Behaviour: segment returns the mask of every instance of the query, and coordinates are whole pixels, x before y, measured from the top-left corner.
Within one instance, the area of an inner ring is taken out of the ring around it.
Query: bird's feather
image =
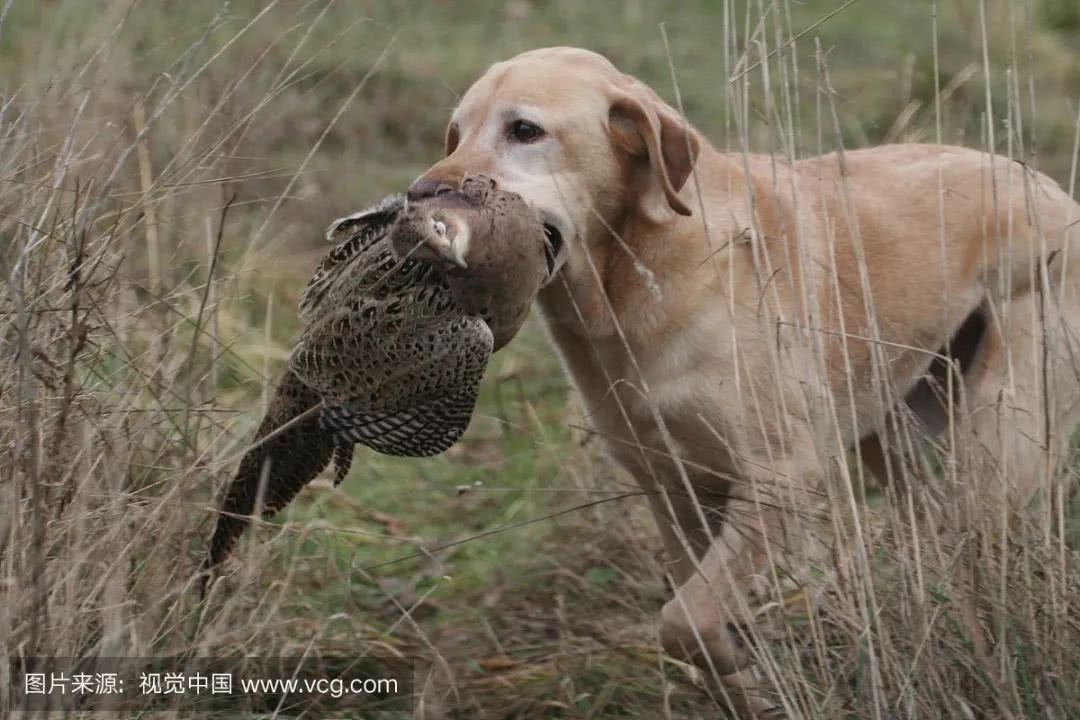
[[[212,569],[226,557],[258,505],[266,517],[285,507],[298,492],[333,461],[339,483],[348,471],[355,443],[389,455],[420,457],[437,454],[449,448],[468,427],[493,343],[491,331],[482,319],[461,314],[438,270],[429,264],[393,255],[388,237],[405,203],[395,196],[366,211],[335,222],[327,235],[339,241],[319,265],[300,300],[300,315],[305,326],[258,432],[256,444],[244,457],[225,498],[205,565]]]
[[[333,462],[337,483],[348,473],[356,443],[385,454],[417,457],[437,454],[447,449],[465,432],[476,404],[480,383],[492,352],[516,334],[545,276],[543,226],[520,197],[498,192],[492,180],[478,177],[464,180],[461,192],[407,206],[402,196],[393,196],[370,208],[332,223],[326,237],[336,243],[322,260],[300,298],[299,313],[303,328],[256,437],[226,494],[204,566],[209,569],[220,564],[257,509],[266,517],[285,507],[302,488]],[[439,264],[439,253],[418,254],[433,238],[446,241],[447,225],[431,213],[438,213],[466,237],[480,238],[459,246],[470,257],[455,275]]]

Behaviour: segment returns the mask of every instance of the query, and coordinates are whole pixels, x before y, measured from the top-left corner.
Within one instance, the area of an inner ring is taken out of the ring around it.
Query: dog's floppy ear
[[[444,155],[448,156],[454,152],[459,144],[460,136],[459,128],[456,122],[451,121],[446,128],[444,143]]]
[[[610,131],[616,143],[632,156],[648,155],[651,176],[643,193],[642,208],[647,215],[658,221],[669,218],[671,209],[682,215],[691,215],[691,209],[676,195],[689,177],[700,149],[700,141],[695,131],[673,110],[652,93],[648,92],[616,92],[610,106],[608,122]]]

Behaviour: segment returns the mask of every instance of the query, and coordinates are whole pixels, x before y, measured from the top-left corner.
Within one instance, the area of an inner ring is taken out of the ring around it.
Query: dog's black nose
[[[411,201],[416,201],[444,194],[453,191],[453,187],[442,180],[421,178],[412,183],[407,192],[407,198]]]

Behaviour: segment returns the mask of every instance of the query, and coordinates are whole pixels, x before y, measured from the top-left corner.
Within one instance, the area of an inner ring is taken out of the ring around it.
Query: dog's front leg
[[[758,712],[769,706],[755,692],[745,673],[734,674],[755,662],[764,607],[783,607],[785,598],[793,597],[809,576],[817,576],[828,554],[820,518],[823,501],[821,466],[807,432],[797,431],[790,436],[789,450],[781,455],[753,456],[742,462],[742,482],[732,484],[732,497],[728,499],[724,512],[725,522],[697,566],[661,612],[661,641],[667,653],[691,661],[730,684],[735,683],[744,704]]]
[[[701,463],[681,462],[674,457],[681,453],[678,447],[665,445],[656,430],[644,430],[637,435],[643,439],[633,444],[629,442],[613,443],[608,449],[612,458],[632,475],[640,487],[649,493],[648,500],[664,544],[666,572],[675,587],[681,586],[693,573],[712,545],[714,539],[722,528],[725,507],[731,484],[729,477],[709,470]]]

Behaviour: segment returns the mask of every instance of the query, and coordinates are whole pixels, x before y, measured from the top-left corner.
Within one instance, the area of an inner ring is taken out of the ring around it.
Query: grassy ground
[[[478,414],[464,440],[444,457],[416,462],[360,453],[348,480],[338,490],[319,482],[273,523],[251,534],[212,614],[203,614],[188,583],[211,527],[210,503],[254,430],[267,389],[290,351],[297,296],[322,251],[321,232],[328,221],[400,189],[438,156],[444,125],[456,98],[489,63],[532,47],[565,43],[599,50],[673,99],[672,66],[687,116],[721,147],[740,145],[723,84],[793,37],[767,64],[749,69],[753,148],[782,151],[786,127],[798,156],[835,148],[815,40],[827,59],[844,144],[853,147],[890,140],[935,140],[985,147],[987,86],[996,127],[1020,121],[1021,155],[1067,185],[1071,182],[1080,85],[1080,16],[1070,0],[1023,3],[965,0],[914,3],[752,2],[526,2],[98,3],[20,0],[0,4],[0,294],[0,513],[0,640],[10,654],[243,652],[281,654],[311,646],[322,654],[367,649],[421,656],[436,668],[426,710],[464,718],[716,717],[716,703],[689,669],[660,657],[653,623],[667,592],[656,562],[657,540],[641,498],[616,497],[632,487],[600,457],[537,322],[491,364]],[[974,717],[982,696],[994,696],[984,717],[1060,717],[1077,697],[1066,678],[1030,677],[1051,660],[1035,658],[1024,631],[1051,633],[1041,617],[1016,631],[1008,698],[987,690],[996,676],[969,656],[962,627],[937,639],[956,654],[957,699],[940,717]],[[882,701],[866,689],[863,640],[839,642],[816,669],[813,708],[867,718]],[[895,717],[929,717],[910,696],[920,674],[890,679]],[[1075,646],[1050,650],[1053,670],[1080,669]],[[1053,597],[1075,597],[1062,553]],[[906,605],[882,606],[882,617],[904,628]],[[791,106],[775,107],[764,87],[782,88]],[[442,552],[429,549],[477,535]]]

